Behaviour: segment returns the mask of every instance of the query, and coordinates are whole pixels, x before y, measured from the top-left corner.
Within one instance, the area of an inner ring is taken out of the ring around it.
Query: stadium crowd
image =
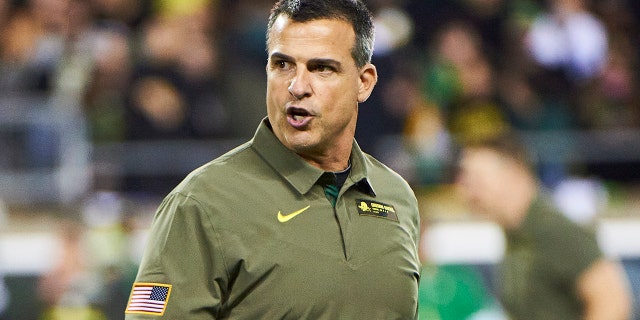
[[[542,0],[501,1],[497,0],[423,1],[368,1],[376,16],[377,37],[374,61],[380,70],[380,82],[373,99],[365,104],[357,139],[366,151],[382,156],[397,144],[383,137],[402,136],[415,163],[408,178],[418,183],[439,182],[438,166],[450,152],[447,147],[459,140],[478,139],[509,129],[539,131],[587,129],[601,130],[639,128],[640,122],[636,85],[638,52],[637,46],[639,5],[632,1]],[[0,94],[5,95],[41,95],[66,97],[60,108],[75,109],[87,119],[92,144],[141,140],[212,139],[251,136],[253,125],[264,115],[260,107],[265,87],[263,25],[272,1],[255,0],[233,1],[199,0],[195,1],[57,0],[2,0],[0,7]],[[557,182],[559,169],[550,170],[549,183]]]

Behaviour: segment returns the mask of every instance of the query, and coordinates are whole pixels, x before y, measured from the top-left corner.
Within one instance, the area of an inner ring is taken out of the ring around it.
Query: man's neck
[[[351,146],[350,145],[348,149],[343,147],[342,150],[334,149],[331,153],[317,154],[312,155],[304,154],[298,154],[303,158],[312,165],[317,167],[325,171],[330,172],[338,172],[343,171],[349,168],[350,163],[349,161],[351,153]]]

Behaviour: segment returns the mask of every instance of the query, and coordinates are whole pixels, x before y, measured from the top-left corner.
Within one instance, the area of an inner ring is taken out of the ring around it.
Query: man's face
[[[509,178],[510,163],[496,152],[486,149],[466,149],[463,154],[459,164],[459,170],[457,178],[457,186],[461,192],[462,197],[470,206],[473,211],[499,223],[505,222],[505,217],[511,213],[505,211],[504,206],[509,200],[507,190],[504,188],[509,188],[511,182]]]
[[[306,158],[325,157],[337,149],[350,149],[355,131],[358,109],[358,103],[366,100],[372,91],[377,76],[374,65],[368,64],[362,68],[357,68],[351,53],[355,43],[355,34],[350,24],[344,21],[323,19],[301,23],[295,22],[284,16],[279,16],[272,29],[268,48],[269,60],[266,68],[268,81],[266,101],[268,116],[275,134],[286,147]]]

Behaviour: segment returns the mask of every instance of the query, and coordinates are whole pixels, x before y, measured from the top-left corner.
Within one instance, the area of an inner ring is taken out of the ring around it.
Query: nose
[[[312,89],[311,91],[311,86],[309,80],[309,76],[307,71],[303,69],[301,71],[300,68],[293,79],[292,78],[288,90],[289,92],[295,99],[300,100],[311,95]]]

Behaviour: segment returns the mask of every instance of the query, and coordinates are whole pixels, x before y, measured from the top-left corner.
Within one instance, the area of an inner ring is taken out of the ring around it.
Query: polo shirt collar
[[[301,194],[306,194],[318,181],[325,172],[325,171],[310,164],[294,152],[288,149],[280,142],[272,131],[271,126],[267,118],[264,118],[260,124],[252,140],[252,146],[260,156]],[[351,153],[351,171],[345,185],[354,185],[363,192],[374,195],[373,189],[370,185],[367,176],[367,167],[365,158],[360,148],[354,140]]]

